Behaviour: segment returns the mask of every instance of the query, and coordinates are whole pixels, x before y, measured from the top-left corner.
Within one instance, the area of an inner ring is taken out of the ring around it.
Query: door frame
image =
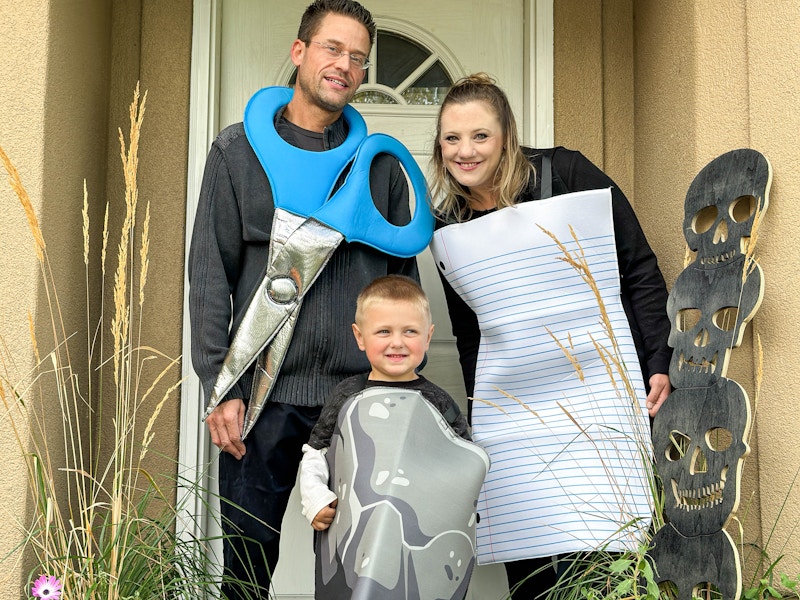
[[[193,4],[193,27],[191,65],[185,248],[182,375],[178,478],[188,484],[179,488],[178,507],[183,517],[178,520],[180,534],[190,538],[204,537],[217,529],[207,512],[208,492],[212,478],[208,469],[218,451],[210,443],[202,418],[204,405],[202,388],[191,364],[191,345],[188,300],[189,285],[187,276],[188,254],[207,152],[218,132],[219,114],[219,67],[222,0],[195,0]],[[522,144],[536,147],[551,147],[553,142],[553,0],[523,0],[525,27],[524,26],[523,89],[524,108],[521,121]],[[207,492],[205,498],[197,498],[194,485]]]

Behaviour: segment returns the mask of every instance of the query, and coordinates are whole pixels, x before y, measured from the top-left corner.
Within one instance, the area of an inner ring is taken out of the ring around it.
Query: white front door
[[[365,0],[380,30],[370,68],[361,91],[361,102],[354,105],[366,119],[370,132],[384,132],[399,138],[410,150],[425,172],[428,168],[439,102],[449,82],[469,73],[484,71],[493,76],[508,95],[519,122],[523,142],[544,147],[552,144],[552,0],[404,0]],[[219,130],[241,120],[246,102],[256,90],[269,85],[287,85],[294,70],[288,57],[306,1],[266,0],[205,0],[195,2],[193,56],[192,114],[187,230],[190,236],[202,167],[210,143]],[[311,548],[311,529],[299,513],[299,500],[292,498],[283,529],[281,560],[273,584],[278,599],[313,598],[313,554]],[[419,258],[423,286],[431,299],[436,327],[425,376],[448,390],[465,407],[464,391],[449,320],[436,270],[427,252]],[[199,389],[189,363],[185,357],[181,446],[181,461],[199,473],[209,451],[204,427],[198,427]],[[478,568],[468,598],[498,597],[503,590],[502,569]],[[188,350],[189,327],[186,319],[184,348]]]

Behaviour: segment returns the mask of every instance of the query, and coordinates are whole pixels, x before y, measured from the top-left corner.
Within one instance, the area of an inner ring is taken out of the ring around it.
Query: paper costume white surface
[[[480,447],[457,436],[440,413],[417,391],[393,388],[371,387],[355,395],[343,405],[327,456],[331,488],[339,496],[336,516],[331,526],[316,537],[316,597],[328,600],[353,599],[411,600],[420,598],[459,599],[464,597],[475,561],[475,508],[479,491],[489,466],[488,457]]]
[[[650,523],[651,499],[645,465],[650,456],[650,438],[639,364],[621,299],[609,189],[568,194],[499,210],[469,222],[450,225],[437,231],[431,244],[434,259],[451,286],[476,313],[482,336],[477,362],[472,419],[474,440],[488,451],[492,465],[479,499],[478,562],[484,564],[602,548],[616,550],[634,546]],[[598,286],[637,398],[630,398],[616,373],[613,382],[594,342],[610,349],[611,343],[602,326],[599,306],[590,288],[563,258],[563,253],[539,226],[553,233],[572,252],[580,250],[569,231],[572,226]],[[581,363],[584,381],[579,380],[574,366],[547,330]]]

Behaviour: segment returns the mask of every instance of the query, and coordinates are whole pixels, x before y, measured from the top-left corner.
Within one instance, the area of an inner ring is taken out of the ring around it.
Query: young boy
[[[330,444],[341,408],[350,397],[366,388],[376,386],[418,390],[445,418],[457,435],[469,440],[468,423],[448,393],[416,373],[429,346],[434,327],[427,297],[419,285],[409,277],[390,275],[378,278],[364,288],[358,297],[353,331],[359,348],[365,352],[372,368],[368,374],[353,376],[340,383],[323,407],[319,420],[313,429],[308,444],[304,445],[300,473],[302,511],[315,530],[322,531],[330,526],[336,513],[337,497],[329,488],[329,470],[324,454]]]

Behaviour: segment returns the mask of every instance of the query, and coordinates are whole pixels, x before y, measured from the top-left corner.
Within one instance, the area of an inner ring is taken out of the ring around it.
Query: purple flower
[[[61,596],[62,585],[59,579],[53,576],[40,575],[40,576],[34,583],[31,589],[32,596],[41,600],[59,600]]]

